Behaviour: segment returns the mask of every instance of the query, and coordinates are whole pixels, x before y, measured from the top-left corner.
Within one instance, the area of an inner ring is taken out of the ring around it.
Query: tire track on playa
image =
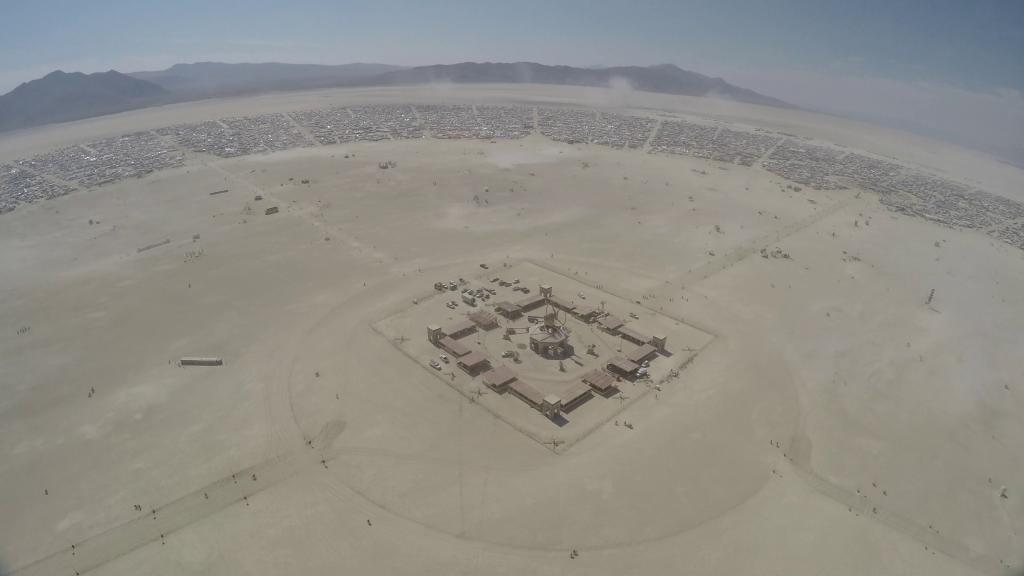
[[[29,576],[55,574],[83,574],[117,559],[135,550],[158,541],[162,544],[175,533],[235,505],[243,503],[247,506],[250,498],[304,471],[315,471],[332,459],[341,455],[344,450],[328,454],[319,450],[295,450],[272,457],[210,483],[162,506],[143,512],[137,517],[98,533],[14,570],[10,576]],[[333,421],[324,426],[317,437],[318,442],[327,447],[344,429],[344,423]]]
[[[981,573],[996,575],[1005,574],[1006,567],[995,558],[979,554],[963,543],[943,536],[908,518],[878,507],[861,495],[855,493],[819,475],[807,463],[799,463],[786,459],[796,476],[814,491],[823,496],[876,521],[919,542],[923,545]],[[588,279],[573,277],[578,281],[634,302],[642,307],[654,311],[650,302],[672,296],[678,288],[686,289],[742,261],[759,252],[760,248],[779,242],[812,226],[827,217],[848,207],[856,199],[847,199],[774,231],[744,242],[737,248],[719,258],[711,260],[667,282],[666,286],[657,288],[642,301],[634,300],[630,295],[618,294],[604,286],[598,286]],[[668,311],[658,310],[660,313],[717,335],[712,329],[676,316]],[[536,265],[564,275],[568,274],[551,265],[537,260]]]
[[[924,545],[926,549],[937,551],[954,560],[979,572],[995,576],[1005,574],[1008,567],[995,558],[978,553],[962,542],[948,538],[930,529],[911,519],[879,507],[865,495],[856,493],[822,477],[809,467],[790,462],[791,468],[800,479],[813,490],[821,495],[911,538]]]
[[[819,210],[804,218],[791,223],[773,231],[740,243],[737,247],[720,257],[712,259],[697,267],[669,281],[669,283],[679,285],[684,289],[707,279],[716,274],[725,270],[759,252],[761,248],[766,248],[771,245],[782,241],[816,224],[822,220],[846,208],[853,203],[856,199],[848,199],[839,201],[823,210]]]
[[[308,450],[295,449],[270,458],[212,482],[160,507],[143,512],[137,517],[93,535],[69,547],[52,553],[15,570],[11,576],[28,576],[52,574],[82,574],[106,564],[137,549],[158,541],[163,544],[174,533],[242,502],[247,506],[250,498],[304,471],[315,471],[325,463],[341,455],[342,450],[328,455],[322,449]],[[328,447],[344,428],[344,422],[332,421],[323,426],[317,438],[318,443]]]
[[[374,530],[383,530],[392,533],[416,531],[420,536],[444,540],[457,545],[469,545],[492,554],[515,556],[540,553],[546,556],[549,551],[531,548],[521,548],[488,542],[445,531],[431,524],[406,515],[379,501],[370,494],[331,472],[337,460],[347,455],[381,457],[398,461],[457,466],[461,478],[462,468],[478,470],[498,470],[498,468],[467,465],[461,456],[450,458],[441,458],[415,453],[405,453],[369,447],[348,447],[332,449],[325,442],[320,448],[325,454],[324,461],[316,463],[325,468],[326,475],[317,476],[316,482],[330,499],[354,507],[370,521]],[[301,343],[314,336],[315,332],[326,324],[339,324],[344,327],[342,341],[337,342],[339,349],[352,350],[352,342],[364,338],[366,333],[374,333],[382,337],[388,346],[392,343],[372,326],[373,322],[367,318],[367,312],[373,303],[364,301],[379,299],[379,286],[370,289],[362,290],[332,306],[297,342]],[[387,317],[395,313],[405,306],[406,300],[398,297],[374,310],[376,316]],[[471,405],[468,400],[459,396],[460,411]],[[302,429],[297,417],[294,424],[297,429]],[[343,382],[341,399],[345,399]],[[297,356],[291,363],[298,362]]]
[[[511,558],[531,557],[544,559],[561,558],[565,552],[565,547],[539,548],[516,546],[503,543],[495,543],[454,534],[440,529],[430,524],[403,515],[380,505],[364,492],[339,480],[332,473],[317,477],[316,482],[325,495],[335,500],[351,506],[371,521],[373,530],[381,530],[395,537],[391,541],[417,541],[408,537],[412,535],[418,539],[426,539],[443,542],[451,546],[469,547],[480,553]]]
[[[305,469],[317,469],[328,457],[320,446],[327,447],[343,431],[344,423],[329,421],[316,437],[316,451],[305,445],[306,439],[292,406],[291,383],[301,346],[314,331],[327,320],[329,315],[322,315],[296,338],[291,338],[281,366],[268,378],[263,390],[265,418],[267,428],[266,457],[263,461],[208,484],[160,507],[141,513],[138,517],[90,536],[68,548],[62,549],[15,569],[13,575],[60,574],[82,574],[156,541],[165,542],[168,536],[240,502],[248,503],[248,498],[279,483]],[[246,184],[262,194],[260,189],[218,166],[208,166]],[[344,307],[352,298],[347,296],[335,306]]]
[[[997,559],[979,554],[963,543],[943,536],[910,519],[872,505],[863,495],[859,495],[817,474],[809,465],[789,461],[794,471],[801,480],[817,493],[851,509],[862,513],[944,555],[982,573],[997,575],[1006,571]],[[841,201],[811,215],[774,231],[745,242],[722,257],[708,262],[670,281],[684,290],[750,257],[762,248],[777,243],[810,227],[854,203],[854,198]]]
[[[158,541],[165,542],[173,533],[241,502],[248,504],[248,498],[271,487],[292,476],[305,460],[296,453],[289,453],[267,460],[217,480],[160,507],[148,511],[140,512],[140,516],[94,535],[63,549],[16,569],[11,575],[20,576],[63,574],[81,574],[101,566],[148,544]]]
[[[655,309],[653,302],[660,299],[665,302],[670,302],[680,288],[684,290],[725,270],[759,252],[761,248],[766,248],[806,229],[851,205],[856,199],[848,199],[837,202],[829,207],[763,235],[741,242],[736,248],[721,256],[710,260],[674,278],[664,281],[661,286],[653,289],[650,293],[642,295],[626,293],[604,285],[585,277],[579,276],[552,263],[540,260],[526,259],[531,263],[550,272],[565,276],[597,290],[600,290],[633,303],[650,312],[660,314],[698,329],[716,337],[720,334],[715,328],[677,315],[673,311],[664,310],[663,306]],[[604,265],[604,267],[629,272],[622,268]],[[643,297],[637,301],[637,296]]]
[[[359,254],[367,255],[374,260],[380,262],[386,262],[392,260],[389,255],[371,246],[369,247],[350,234],[346,233],[340,226],[333,226],[322,220],[318,219],[306,209],[293,212],[332,238],[337,237]],[[284,205],[289,204],[278,197],[272,192],[238,174],[224,168],[217,163],[204,162],[203,165],[223,174],[229,178],[240,183],[251,191],[273,201],[277,204]]]
[[[292,403],[291,385],[301,345],[326,319],[329,313],[323,315],[314,322],[301,334],[289,340],[288,350],[283,356],[286,360],[264,388],[265,420],[267,424],[267,448],[266,457],[298,449],[309,440],[303,432],[295,415]],[[344,243],[359,253],[368,252],[375,261],[387,261],[390,257],[375,249],[367,250],[366,246],[349,235],[342,232],[339,227],[333,227],[304,212],[298,214],[314,226],[332,235],[341,236]],[[284,203],[272,193],[245,178],[211,162],[208,167],[221,173],[256,193],[273,200],[280,205]],[[337,305],[343,306],[348,298]]]
[[[1005,567],[995,558],[979,554],[963,543],[943,536],[908,518],[875,506],[862,495],[857,494],[819,475],[807,464],[801,464],[787,459],[797,476],[814,491],[840,504],[874,519],[895,530],[952,559],[983,573],[996,575],[1005,573]],[[806,229],[851,205],[856,199],[847,199],[774,231],[745,242],[722,257],[710,261],[666,283],[679,286],[684,290],[752,256],[762,248],[779,242]],[[661,297],[657,293],[651,295],[652,300]],[[645,304],[640,306],[651,308]]]

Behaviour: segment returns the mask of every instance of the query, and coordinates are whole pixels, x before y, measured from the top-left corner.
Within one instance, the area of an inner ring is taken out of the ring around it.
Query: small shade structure
[[[504,365],[500,365],[484,373],[482,377],[483,383],[490,388],[500,393],[505,393],[508,389],[509,385],[517,379],[516,374],[510,369]]]
[[[479,328],[483,330],[490,330],[498,327],[498,318],[492,313],[485,310],[477,310],[468,315],[469,320],[475,324]]]
[[[467,319],[455,323],[444,328],[443,331],[448,337],[457,339],[465,336],[475,331],[477,326],[472,320]]]
[[[509,390],[529,405],[534,408],[539,410],[543,401],[544,395],[538,389],[523,381],[518,379],[509,384]]]
[[[632,378],[636,376],[636,371],[640,368],[638,364],[620,356],[610,359],[607,366],[610,371],[625,377]]]
[[[628,353],[625,358],[631,362],[639,364],[654,357],[658,350],[651,344],[644,343]]]
[[[520,308],[522,312],[528,312],[546,303],[546,298],[537,293],[533,295],[530,295],[516,302],[516,303]]]
[[[615,315],[609,314],[597,320],[600,327],[610,332],[616,332],[624,325],[624,321]]]
[[[627,326],[622,326],[617,330],[622,338],[634,344],[639,345],[645,344],[651,341],[649,337],[633,330]]]
[[[457,359],[457,363],[459,367],[469,374],[474,376],[489,368],[489,362],[486,356],[481,351],[473,351]]]
[[[456,358],[464,356],[470,353],[470,349],[465,345],[450,337],[445,337],[438,341],[441,348],[442,348]]]
[[[581,378],[582,382],[586,384],[599,394],[603,396],[609,396],[617,392],[617,388],[615,385],[615,379],[611,374],[599,369],[594,369],[586,374]]]
[[[601,312],[599,308],[589,305],[583,305],[575,308],[573,311],[574,316],[585,323],[592,323]]]
[[[562,404],[562,412],[569,413],[592,398],[593,394],[590,386],[583,382],[579,382],[565,394]]]
[[[519,317],[522,313],[520,306],[507,301],[497,302],[495,306],[496,311],[503,316],[509,319],[514,319]]]
[[[566,312],[572,313],[576,309],[575,305],[557,296],[552,296],[548,298],[548,302],[553,306]]]

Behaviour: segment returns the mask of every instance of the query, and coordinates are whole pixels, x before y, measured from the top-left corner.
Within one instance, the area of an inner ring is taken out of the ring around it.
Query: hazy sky
[[[806,106],[872,117],[894,115],[906,122],[932,124],[953,112],[948,107],[978,98],[977,105],[1008,107],[1006,113],[1024,120],[1024,1],[934,0],[857,1],[853,0],[762,1],[462,0],[285,1],[147,0],[0,0],[0,92],[55,69],[87,71],[152,69],[198,60],[339,63],[358,61],[411,65],[467,61],[532,61],[578,65],[652,64],[670,62]],[[922,90],[934,96],[927,111],[899,107],[920,97]]]

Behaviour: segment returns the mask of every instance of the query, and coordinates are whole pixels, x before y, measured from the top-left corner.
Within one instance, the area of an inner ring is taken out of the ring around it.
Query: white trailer
[[[223,366],[223,359],[215,357],[182,357],[179,362],[180,365],[185,366]]]

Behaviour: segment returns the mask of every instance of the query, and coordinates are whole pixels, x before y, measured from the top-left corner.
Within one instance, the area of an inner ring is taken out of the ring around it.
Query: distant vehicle
[[[577,295],[580,299],[584,299],[585,301],[586,297],[585,294],[581,292],[580,291]]]
[[[519,284],[520,282],[521,281],[517,278],[516,278],[512,280],[512,284]]]
[[[443,291],[447,288],[443,282],[435,282],[434,285],[434,289],[439,291]]]
[[[455,282],[451,281],[448,284],[448,289],[452,291],[458,290],[458,286]]]
[[[483,263],[482,262],[479,266],[484,269],[488,269],[490,267],[487,264]]]
[[[443,353],[439,355],[440,359],[445,363],[449,363],[449,358],[445,353],[444,355]]]
[[[441,368],[441,364],[435,360],[431,360],[430,362],[430,366],[436,370],[440,370]]]
[[[493,277],[490,281],[491,283],[495,283],[500,282],[500,278],[498,277]]]
[[[521,288],[521,292],[525,294],[529,294],[531,290],[527,287],[523,286]]]
[[[629,316],[634,319],[639,319],[639,316],[635,313],[630,311]]]
[[[511,350],[507,350],[502,353],[501,357],[504,358],[509,358],[513,356],[515,352]]]
[[[476,300],[474,296],[467,292],[462,294],[462,301],[470,306],[476,306]]]

